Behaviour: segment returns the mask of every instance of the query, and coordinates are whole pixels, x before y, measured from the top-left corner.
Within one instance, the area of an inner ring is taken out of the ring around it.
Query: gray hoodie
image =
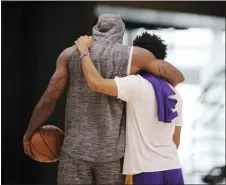
[[[120,16],[121,15],[107,14],[103,14],[98,17],[98,22],[93,28],[93,35],[94,41],[99,42],[104,42],[108,41],[111,42],[115,42],[122,43],[125,30],[125,25],[122,20]]]
[[[125,115],[123,111],[125,107],[125,103],[116,98],[93,92],[88,88],[82,69],[78,51],[75,47],[69,62],[69,83],[65,119],[65,136],[64,143],[62,147],[63,151],[72,156],[77,158],[81,158],[87,161],[96,162],[100,163],[113,161],[119,159],[124,156],[125,138]],[[93,28],[93,43],[90,51],[93,62],[103,77],[112,79],[116,76],[122,77],[127,75],[128,61],[131,47],[125,46],[122,45],[123,35],[125,30],[125,26],[120,16],[111,14],[104,14],[99,17],[98,22]]]

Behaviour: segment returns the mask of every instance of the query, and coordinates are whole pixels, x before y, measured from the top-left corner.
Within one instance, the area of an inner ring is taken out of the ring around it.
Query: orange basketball
[[[40,128],[40,129],[35,132],[31,139],[31,151],[33,155],[35,160],[42,162],[48,162],[48,163],[57,161],[59,159],[60,153],[60,148],[63,143],[63,139],[64,135],[62,130],[57,127],[51,125],[47,125]]]

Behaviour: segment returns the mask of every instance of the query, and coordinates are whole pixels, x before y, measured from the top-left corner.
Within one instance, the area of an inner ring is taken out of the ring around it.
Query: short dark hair
[[[167,55],[167,46],[168,45],[164,44],[164,40],[163,40],[158,36],[154,34],[150,34],[146,32],[145,31],[142,35],[138,35],[133,42],[133,45],[136,46],[146,49],[153,53],[156,58],[159,59],[165,59],[165,58]]]

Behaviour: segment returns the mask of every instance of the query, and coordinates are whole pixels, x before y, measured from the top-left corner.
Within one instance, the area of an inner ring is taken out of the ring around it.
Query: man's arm
[[[177,100],[176,108],[178,115],[175,119],[174,122],[175,120],[175,130],[173,136],[173,141],[177,147],[178,150],[180,144],[181,130],[183,123],[183,113],[182,109],[183,105],[183,101],[182,98],[178,92],[176,90]]]
[[[116,77],[115,79],[106,79],[101,76],[92,62],[90,56],[86,56],[81,59],[83,71],[88,85],[91,90],[95,92],[98,92],[106,95],[111,96],[117,97],[122,100],[128,102],[132,99],[131,98],[136,92],[138,86],[137,79],[134,74],[132,75],[120,78]]]
[[[104,79],[98,71],[94,65],[89,55],[88,54],[88,48],[91,44],[92,40],[87,36],[83,36],[78,39],[75,43],[75,44],[81,55],[86,55],[81,58],[83,72],[86,79],[88,85],[91,90],[97,92],[102,93],[106,95],[113,96],[115,96],[124,101],[129,102],[133,96],[136,92],[137,88],[139,85],[139,83],[134,75],[127,76],[121,78],[117,77],[114,79]]]
[[[29,142],[33,134],[38,128],[42,126],[52,113],[55,107],[57,101],[63,92],[67,84],[68,78],[68,60],[71,54],[71,48],[67,48],[60,54],[57,60],[55,73],[53,75],[46,90],[38,103],[35,108],[33,112],[27,129],[24,136],[24,145],[25,153],[30,154]]]
[[[114,79],[104,79],[97,70],[92,61],[90,57],[91,56],[86,56],[81,59],[83,72],[87,82],[88,86],[92,91],[101,93],[106,95],[113,96],[118,96],[118,89],[116,83]],[[87,51],[81,52],[80,52],[81,54],[86,53],[88,53],[88,49],[87,47]]]
[[[176,125],[175,130],[173,137],[173,141],[177,147],[178,150],[180,143],[181,126],[177,126]]]
[[[89,55],[88,55],[81,58],[83,72],[86,79],[88,85],[91,90],[93,91],[102,93],[106,95],[113,96],[118,96],[118,91],[116,82],[112,79],[104,79],[98,71],[94,65]],[[88,48],[91,46],[92,42],[92,37],[84,36],[82,36],[76,40],[75,43],[76,47],[81,55],[84,54],[88,54]]]
[[[131,64],[131,68],[130,73],[132,73],[140,71],[141,69],[149,72],[161,78],[162,78],[168,82],[173,86],[175,86],[180,83],[184,81],[184,77],[182,73],[172,65],[165,61],[156,59],[154,55],[152,53],[145,49],[137,47],[133,47],[132,60]]]

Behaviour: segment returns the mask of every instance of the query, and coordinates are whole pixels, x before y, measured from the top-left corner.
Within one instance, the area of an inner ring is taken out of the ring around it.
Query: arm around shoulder
[[[130,72],[132,73],[136,72],[140,70],[145,70],[157,76],[162,78],[168,82],[173,86],[175,86],[180,83],[184,81],[184,77],[182,73],[179,70],[169,63],[165,61],[156,59],[154,55],[152,53],[145,49],[137,47],[133,47],[132,60],[131,68]]]

